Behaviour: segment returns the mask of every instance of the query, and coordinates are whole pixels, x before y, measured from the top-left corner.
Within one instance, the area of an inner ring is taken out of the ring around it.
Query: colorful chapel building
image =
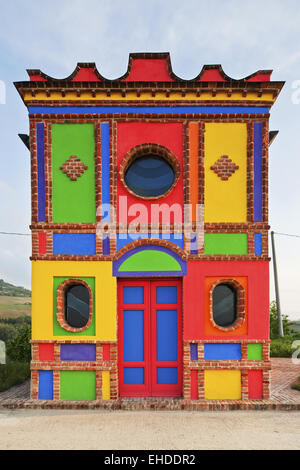
[[[128,71],[121,77],[112,81],[104,78],[93,63],[80,63],[67,79],[54,79],[39,70],[28,70],[30,80],[14,83],[29,111],[32,194],[32,327],[31,398],[38,400],[115,400],[130,397],[175,397],[193,401],[269,399],[270,366],[269,348],[268,160],[270,110],[280,92],[284,82],[270,81],[271,70],[259,71],[243,79],[235,80],[226,75],[220,65],[206,65],[195,79],[184,80],[174,75],[168,53],[130,53]]]

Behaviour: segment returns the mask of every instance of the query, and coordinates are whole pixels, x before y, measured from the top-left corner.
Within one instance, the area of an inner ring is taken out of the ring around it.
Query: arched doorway
[[[182,343],[182,275],[185,275],[186,266],[179,256],[167,248],[150,245],[131,250],[122,257],[114,268],[115,273],[118,277],[118,317],[119,371],[119,393],[121,397],[132,396],[162,396],[177,397],[182,396],[182,364],[183,360]]]

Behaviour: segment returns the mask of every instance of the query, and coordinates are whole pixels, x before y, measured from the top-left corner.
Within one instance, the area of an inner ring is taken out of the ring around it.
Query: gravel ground
[[[98,450],[171,450],[233,449],[252,450],[264,449],[273,450],[300,449],[300,413],[296,411],[285,412],[275,411],[190,412],[146,411],[124,411],[78,410],[0,410],[0,449],[67,450],[81,449]]]

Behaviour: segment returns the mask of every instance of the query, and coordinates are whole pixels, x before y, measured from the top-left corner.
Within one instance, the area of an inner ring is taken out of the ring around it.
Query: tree
[[[6,350],[8,358],[12,361],[25,362],[31,362],[31,346],[30,342],[31,336],[31,326],[26,326],[20,330],[19,334],[12,340],[8,341]]]

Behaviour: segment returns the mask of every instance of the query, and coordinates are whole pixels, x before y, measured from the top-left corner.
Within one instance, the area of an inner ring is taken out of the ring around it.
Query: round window
[[[142,156],[134,160],[128,167],[125,173],[125,182],[130,190],[139,196],[146,197],[156,197],[164,195],[173,185],[175,180],[175,173],[171,165],[162,157],[155,155],[148,155],[146,156]]]

